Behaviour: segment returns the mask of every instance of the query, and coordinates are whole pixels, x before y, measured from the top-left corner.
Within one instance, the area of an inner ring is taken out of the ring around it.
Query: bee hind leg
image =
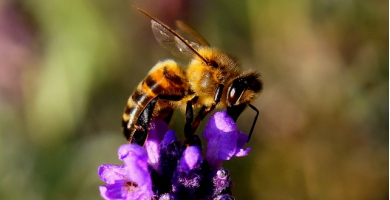
[[[143,146],[148,136],[150,123],[153,116],[153,112],[154,112],[157,101],[157,100],[162,99],[166,100],[177,101],[181,100],[184,97],[180,95],[159,95],[159,96],[150,101],[140,115],[135,125],[133,126],[135,127],[132,133],[127,133],[130,130],[125,130],[125,134],[129,135],[128,139],[130,143],[135,143],[140,145]],[[164,120],[168,120],[170,119],[166,119]]]
[[[135,143],[140,145],[143,146],[146,140],[147,139],[149,126],[152,116],[158,98],[154,98],[154,99],[149,102],[149,103],[142,112],[139,117],[135,125],[133,126],[135,127],[134,131],[130,134],[129,141],[131,143]]]

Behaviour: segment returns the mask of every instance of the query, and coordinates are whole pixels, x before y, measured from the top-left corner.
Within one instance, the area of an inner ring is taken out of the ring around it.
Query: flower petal
[[[120,160],[123,160],[127,158],[134,159],[147,159],[147,154],[145,150],[140,146],[136,144],[125,144],[121,146],[120,146],[118,150],[118,156]]]
[[[180,161],[180,166],[181,170],[186,171],[188,171],[196,168],[200,166],[202,162],[202,153],[199,146],[188,146],[184,151],[182,157]]]
[[[232,158],[236,152],[236,148],[238,135],[237,134],[237,130],[232,130],[232,131],[220,133],[219,145],[219,149],[218,158],[222,160],[228,160]]]
[[[126,190],[123,190],[124,184],[123,182],[118,182],[116,183],[107,185],[99,187],[100,193],[103,198],[107,200],[125,199],[126,195]]]
[[[220,136],[214,133],[216,132],[221,132],[221,133],[225,132],[229,132],[236,131],[237,127],[233,119],[228,115],[226,111],[221,111],[213,114],[208,121],[206,125],[205,129],[203,133],[203,137],[207,140],[211,139],[215,137],[219,137]]]
[[[119,153],[120,152],[127,155],[128,156],[123,157],[123,162],[124,160],[125,165],[129,170],[129,179],[134,182],[135,182],[140,185],[147,184],[149,184],[150,180],[150,175],[148,170],[148,166],[147,162],[148,156],[145,149],[140,146],[136,144],[126,144],[121,146],[118,152]]]
[[[115,165],[105,164],[107,165],[103,165],[99,166],[98,170],[98,174],[100,178],[100,179],[109,184],[113,184],[117,180],[125,179],[127,176],[127,172],[128,174],[127,168],[123,165]]]
[[[195,193],[200,186],[202,178],[202,172],[201,165],[203,161],[201,154],[200,146],[189,146],[184,151],[181,159],[172,179],[172,191],[180,196],[181,199],[194,199]]]
[[[242,149],[243,146],[247,143],[248,137],[248,136],[244,134],[240,131],[238,133],[238,138],[236,148],[237,146],[234,156],[238,157],[242,157],[248,155],[251,149],[250,147],[246,149]]]
[[[176,138],[175,133],[173,130],[171,130],[167,132],[166,133],[163,140],[162,140],[160,145],[163,147],[166,147],[172,143],[172,142],[177,140],[177,136]]]
[[[182,147],[180,141],[177,139],[173,130],[167,132],[163,140],[160,145],[159,162],[159,166],[158,170],[155,170],[160,174],[161,174],[163,178],[170,180],[171,179],[179,161],[181,157],[182,153]]]
[[[241,131],[238,131],[237,147],[240,148],[241,148],[247,143],[248,137],[245,133],[244,135]]]
[[[119,158],[125,162],[125,165],[121,166],[111,165],[103,165],[99,167],[99,175],[101,179],[110,184],[100,187],[101,196],[106,199],[148,199],[153,195],[151,178],[148,169],[147,161],[148,157],[145,149],[140,146],[136,144],[125,144],[120,147],[118,151]]]
[[[149,132],[149,134],[144,146],[147,152],[148,156],[148,163],[156,170],[158,170],[159,150],[159,146],[165,135],[169,130],[169,128],[167,124],[162,120],[157,118],[153,118],[151,122]]]
[[[237,127],[233,119],[228,115],[226,111],[222,111],[216,113],[212,115],[206,125],[203,135],[207,142],[206,156],[206,160],[210,165],[215,170],[219,168],[224,160],[228,160],[235,156],[244,156],[248,154],[250,150],[250,148],[243,150],[242,148],[246,143],[247,139],[246,135],[237,130]]]

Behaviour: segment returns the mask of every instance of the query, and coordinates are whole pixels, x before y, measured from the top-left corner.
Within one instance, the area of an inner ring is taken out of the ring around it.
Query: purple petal
[[[102,198],[103,197],[105,200],[109,200],[111,198],[106,195],[107,191],[107,187],[105,186],[99,186],[99,190]]]
[[[126,167],[122,165],[123,166],[118,165],[114,165],[106,164],[107,165],[103,165],[99,166],[98,170],[98,174],[100,178],[100,179],[109,184],[112,184],[117,180],[125,179],[127,176],[128,172]]]
[[[251,149],[250,147],[246,149],[242,149],[243,146],[247,143],[248,137],[248,136],[244,134],[240,131],[238,133],[237,147],[236,152],[234,156],[238,157],[242,157],[248,155],[248,153],[249,153]]]
[[[199,146],[188,146],[183,153],[182,157],[180,161],[180,166],[181,170],[186,171],[192,170],[193,169],[199,167],[202,162],[202,154]]]
[[[240,149],[236,152],[235,156],[238,157],[242,157],[248,155],[251,149],[249,146],[247,149]]]
[[[241,131],[238,131],[237,147],[240,148],[241,148],[247,143],[248,137],[245,133],[244,135]]]
[[[177,194],[181,194],[181,199],[193,199],[196,191],[200,187],[200,183],[202,179],[202,172],[201,165],[203,161],[200,148],[199,146],[188,146],[184,151],[181,159],[172,179],[172,191]]]
[[[168,131],[165,135],[164,139],[161,141],[161,145],[162,147],[166,147],[174,141],[178,140],[177,139],[176,135],[175,137],[175,132],[173,130],[169,130],[171,131]]]
[[[107,182],[109,184],[101,187],[100,186],[101,196],[106,199],[148,199],[153,195],[151,178],[148,169],[147,161],[148,157],[145,149],[138,145],[134,144],[125,144],[120,147],[118,151],[119,158],[125,162],[125,165],[121,166],[111,165],[103,165],[99,167],[99,175],[103,181]]]
[[[153,197],[153,192],[151,187],[151,183],[150,185],[146,185],[140,186],[133,191],[134,192],[129,192],[127,196],[127,200],[144,200],[151,199],[152,195]]]
[[[208,142],[206,152],[206,160],[214,169],[218,169],[221,165],[222,161],[231,159],[234,156],[244,156],[248,154],[250,150],[250,148],[244,150],[242,148],[246,143],[247,139],[246,135],[237,130],[237,127],[233,119],[228,115],[226,111],[222,111],[214,114],[210,118],[206,125],[203,135]]]
[[[167,124],[162,120],[157,118],[154,118],[151,122],[149,133],[148,137],[145,143],[145,148],[148,154],[148,163],[156,170],[158,169],[159,149],[159,145],[163,139],[165,135],[169,130],[169,128]]]
[[[104,199],[114,200],[118,199],[119,200],[143,200],[148,199],[153,196],[153,193],[151,189],[151,188],[145,186],[147,185],[130,184],[131,182],[124,180],[120,180],[116,182],[116,183],[103,186],[100,186],[99,188],[101,195]]]
[[[140,146],[136,144],[125,144],[120,147],[118,151],[119,158],[125,162],[126,166],[132,169],[133,168],[138,168],[142,166],[143,170],[147,170],[147,162],[148,156],[146,150]]]
[[[165,135],[165,133],[169,131],[169,128],[167,124],[161,119],[157,118],[153,118],[150,124],[149,134],[147,140],[148,141],[155,141],[158,143],[160,143],[163,139]]]
[[[232,158],[236,152],[236,147],[238,135],[237,134],[237,130],[232,130],[232,131],[220,133],[219,144],[219,149],[218,158],[222,160],[228,160]]]
[[[214,133],[225,132],[229,132],[236,131],[237,127],[234,121],[226,112],[227,111],[221,111],[213,114],[210,118],[206,125],[205,130],[203,133],[203,137],[207,140],[211,139],[215,137],[219,137],[219,135]]]
[[[145,159],[147,159],[147,154],[145,150],[140,146],[136,144],[125,144],[121,146],[120,146],[118,150],[118,156],[120,160],[123,160],[127,158]]]
[[[125,152],[126,150],[128,151],[127,156],[123,158],[123,160],[127,169],[129,169],[129,179],[133,182],[135,182],[140,185],[147,184],[149,184],[150,180],[150,175],[148,169],[148,165],[147,161],[148,157],[145,149],[138,145],[134,144],[127,144],[121,146],[119,151]]]
[[[122,183],[118,183],[102,186],[99,187],[100,193],[103,198],[107,200],[121,199],[125,199],[127,194],[126,195],[126,191],[123,190],[124,184],[124,183],[120,182]]]
[[[158,170],[155,171],[163,176],[162,177],[166,179],[166,180],[170,180],[172,178],[173,174],[177,167],[177,164],[181,158],[183,149],[181,145],[181,142],[177,139],[173,130],[167,132],[163,140],[160,145],[159,160],[159,166]]]

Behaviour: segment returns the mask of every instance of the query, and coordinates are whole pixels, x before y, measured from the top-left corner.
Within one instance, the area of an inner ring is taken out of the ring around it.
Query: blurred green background
[[[253,0],[238,1],[162,0],[158,1],[84,0],[53,1],[39,0],[24,1],[0,0],[0,199],[100,199],[98,186],[104,184],[97,176],[97,166],[108,163],[119,164],[116,154],[118,147],[126,142],[120,130],[121,115],[128,97],[150,68],[159,60],[174,57],[158,45],[151,32],[149,19],[130,6],[137,5],[172,26],[177,18],[183,20],[196,29],[213,45],[238,57],[243,69],[253,68],[261,72],[264,85],[264,91],[253,104],[261,111],[251,143],[252,151],[247,157],[233,159],[224,165],[232,173],[234,196],[238,199],[327,199],[342,200],[389,199],[389,189],[389,2],[385,0],[368,1],[362,0],[329,1],[325,0],[297,0],[289,1]],[[248,109],[237,122],[243,132],[248,132],[254,113]],[[183,127],[184,116],[178,112],[171,125],[179,131]]]

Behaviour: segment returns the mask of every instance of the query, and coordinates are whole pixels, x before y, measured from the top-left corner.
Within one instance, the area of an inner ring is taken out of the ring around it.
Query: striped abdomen
[[[139,142],[138,138],[133,138],[136,131],[146,134],[148,130],[150,121],[152,117],[161,118],[169,123],[169,121],[173,111],[172,105],[170,101],[175,100],[177,101],[183,98],[188,87],[188,83],[184,73],[177,63],[172,60],[167,60],[158,63],[152,68],[146,77],[137,87],[128,100],[123,116],[122,124],[126,138],[131,142],[141,143],[142,146],[144,141]]]

